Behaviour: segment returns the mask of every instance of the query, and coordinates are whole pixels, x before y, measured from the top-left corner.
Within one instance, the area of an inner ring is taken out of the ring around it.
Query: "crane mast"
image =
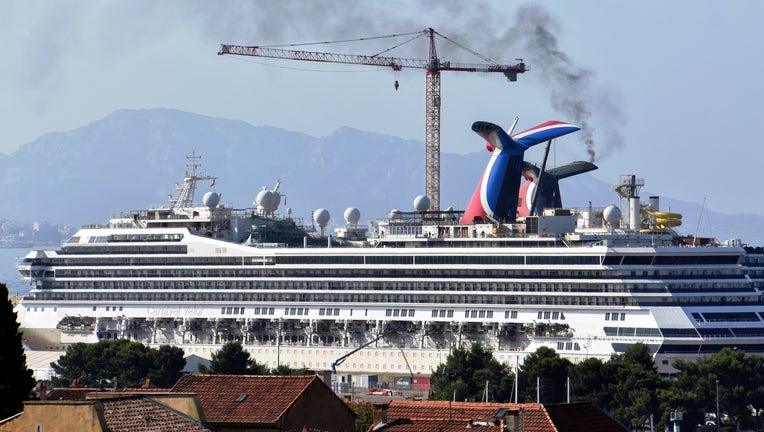
[[[434,37],[437,33],[431,27],[423,31],[429,38],[429,56],[427,60],[390,57],[375,55],[358,55],[283,49],[257,46],[221,45],[218,55],[234,55],[264,57],[281,59],[346,64],[351,64],[388,67],[396,71],[406,68],[426,69],[425,114],[425,193],[431,200],[430,210],[440,210],[440,143],[441,71],[484,72],[502,72],[511,83],[517,80],[517,74],[530,70],[521,59],[516,65],[503,65],[492,62],[479,64],[442,62],[437,55]]]

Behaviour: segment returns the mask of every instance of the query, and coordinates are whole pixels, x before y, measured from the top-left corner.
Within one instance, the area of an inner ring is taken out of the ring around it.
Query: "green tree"
[[[539,394],[541,403],[560,403],[566,401],[566,385],[570,369],[572,365],[570,361],[562,357],[553,349],[546,347],[541,347],[534,352],[528,355],[520,368],[519,376],[521,400],[527,402],[536,401],[537,389],[537,377],[540,382],[540,389]]]
[[[0,283],[0,348],[0,387],[0,420],[9,417],[23,410],[23,401],[28,399],[35,384],[32,371],[26,365],[26,358],[22,343],[22,335],[20,331],[16,313],[10,300],[6,284]]]
[[[211,362],[209,367],[199,364],[199,371],[203,373],[216,374],[247,375],[268,375],[268,368],[264,365],[259,364],[250,358],[249,352],[245,351],[239,341],[227,342],[220,350],[212,354]]]
[[[610,395],[610,400],[605,403],[603,407],[612,415],[624,424],[641,427],[649,421],[650,415],[658,412],[659,404],[658,393],[667,386],[667,382],[661,377],[654,365],[651,352],[646,344],[637,343],[622,354],[613,355],[609,361],[604,364],[604,391]]]
[[[503,402],[509,401],[511,397],[514,375],[507,365],[500,364],[493,356],[491,350],[485,350],[482,345],[474,343],[469,351],[462,348],[457,348],[449,355],[445,364],[441,364],[431,376],[434,399],[445,400],[451,399],[456,391],[457,399],[477,401],[484,400],[484,393],[488,382],[489,400]]]
[[[371,403],[367,401],[352,401],[347,404],[356,414],[356,419],[354,429],[355,432],[367,432],[372,424],[373,420],[373,408]]]
[[[730,427],[734,426],[733,430],[740,430],[742,424],[752,416],[752,409],[757,411],[764,407],[764,364],[762,357],[755,355],[746,355],[745,351],[729,348],[724,348],[711,356],[699,358],[693,362],[679,361],[675,362],[674,367],[680,371],[677,376],[677,391],[693,395],[696,399],[696,404],[705,412],[716,413],[717,385],[718,379],[718,397],[723,427],[725,419],[731,423]]]
[[[80,386],[93,387],[109,384],[117,384],[124,387],[141,386],[147,378],[157,385],[169,387],[176,381],[185,365],[182,349],[163,346],[158,350],[149,348],[140,343],[124,339],[100,341],[94,344],[77,343],[68,347],[66,353],[51,365],[56,375],[53,380],[54,385],[67,386],[76,381]]]
[[[153,385],[162,388],[169,388],[173,386],[182,375],[182,371],[185,366],[186,362],[184,358],[184,351],[178,347],[167,345],[161,345],[154,356],[152,369],[149,371],[148,378]]]
[[[571,379],[571,399],[574,401],[591,401],[599,406],[605,407],[607,402],[611,397],[602,384],[605,382],[605,367],[603,361],[597,358],[589,358],[575,365],[569,371]]]
[[[308,375],[308,370],[303,368],[299,369],[294,369],[285,364],[280,364],[277,368],[270,370],[270,375],[282,376],[299,375]]]

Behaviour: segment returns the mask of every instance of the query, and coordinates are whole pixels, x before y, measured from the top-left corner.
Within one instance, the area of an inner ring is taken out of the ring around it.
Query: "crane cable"
[[[421,31],[417,31],[419,32],[414,32],[398,34],[379,36],[360,38],[356,39],[352,39],[329,41],[318,42],[300,43],[286,44],[274,45],[262,45],[259,47],[268,48],[278,48],[289,47],[304,46],[326,44],[340,43],[355,42],[379,39],[414,35],[424,33]]]

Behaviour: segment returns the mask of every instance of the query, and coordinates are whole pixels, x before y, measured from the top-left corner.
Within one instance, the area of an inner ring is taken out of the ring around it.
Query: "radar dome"
[[[622,218],[622,214],[620,209],[614,205],[609,205],[604,209],[603,213],[603,217],[607,223],[611,226],[617,226]]]
[[[209,208],[213,208],[217,206],[220,202],[220,194],[211,191],[204,194],[203,199],[203,205]]]
[[[257,195],[255,200],[255,204],[260,207],[262,208],[266,208],[270,201],[270,197],[272,193],[264,188]]]
[[[401,214],[400,210],[396,209],[391,209],[388,215],[389,220],[390,219],[399,219],[401,218]]]
[[[328,223],[330,218],[330,214],[328,210],[321,208],[314,212],[313,217],[315,223],[320,227],[326,227]]]
[[[357,208],[353,207],[350,207],[345,210],[344,215],[345,221],[349,224],[353,225],[357,225],[357,224],[360,219],[360,212]]]
[[[421,212],[427,211],[430,207],[430,198],[425,195],[418,195],[414,200],[413,204],[416,211]]]
[[[275,211],[279,206],[281,202],[281,195],[277,192],[271,191],[270,206],[266,208],[269,210]]]

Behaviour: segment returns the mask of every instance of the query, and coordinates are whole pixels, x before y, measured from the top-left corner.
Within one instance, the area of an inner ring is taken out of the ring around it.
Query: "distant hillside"
[[[210,117],[168,109],[122,110],[73,131],[48,133],[10,155],[0,155],[0,200],[5,203],[3,218],[19,221],[39,221],[76,226],[107,220],[113,213],[167,203],[167,196],[176,193],[174,184],[182,181],[188,156],[193,152],[202,157],[203,170],[219,177],[213,189],[222,193],[223,202],[240,208],[249,207],[262,186],[272,188],[278,179],[293,216],[308,219],[313,209],[327,208],[332,216],[332,224],[340,224],[345,207],[359,207],[363,222],[383,215],[393,208],[410,211],[415,196],[423,193],[424,146],[422,142],[343,128],[326,137],[318,138],[281,129]],[[466,206],[487,161],[488,152],[481,151],[465,155],[444,153],[441,157],[441,206],[462,209]],[[750,243],[764,244],[764,216],[731,216],[705,213],[698,235],[714,235],[720,239],[741,238]],[[562,181],[563,204],[578,206],[603,206],[617,201],[609,185],[587,174]],[[693,234],[701,205],[663,198],[662,204],[685,214],[683,233]],[[209,189],[208,185],[199,185],[197,200]]]

